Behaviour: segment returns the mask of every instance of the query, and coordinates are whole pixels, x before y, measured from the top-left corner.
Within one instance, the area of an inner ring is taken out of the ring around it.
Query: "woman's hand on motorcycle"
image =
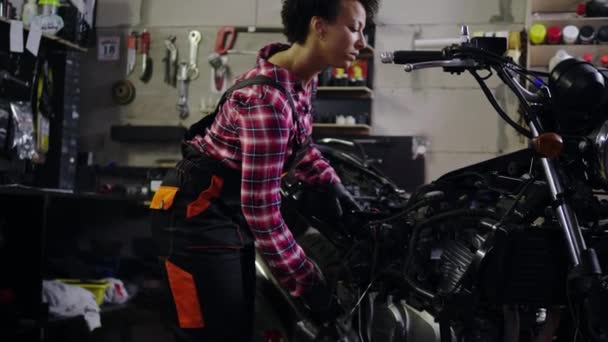
[[[322,270],[320,268],[312,259],[309,259],[313,266],[315,271],[315,279],[313,285],[307,289],[301,297],[303,306],[305,307],[314,323],[321,324],[334,320],[343,312],[340,306],[333,290],[334,286],[331,286]]]
[[[308,312],[311,319],[314,323],[322,325],[327,322],[333,321],[342,314],[344,313],[335,295],[330,287],[324,282],[319,280],[307,289],[301,297],[304,306]]]
[[[363,210],[362,206],[355,200],[350,192],[346,189],[342,183],[335,183],[330,185],[330,191],[333,196],[333,200],[331,204],[335,206],[335,212],[338,217],[342,217],[346,214],[351,214],[355,212],[359,212]]]

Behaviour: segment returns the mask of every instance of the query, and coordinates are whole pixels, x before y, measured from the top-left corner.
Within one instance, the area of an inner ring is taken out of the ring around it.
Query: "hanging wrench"
[[[176,88],[176,83],[178,63],[178,52],[177,48],[175,44],[176,40],[176,36],[170,36],[164,41],[166,48],[166,55],[163,60],[165,63],[165,75],[164,82]]]
[[[198,51],[198,47],[202,37],[199,31],[194,30],[189,32],[190,50],[190,61],[188,67],[188,76],[190,80],[196,80],[199,76],[199,69],[197,65]]]
[[[183,62],[180,63],[177,77],[178,83],[178,95],[177,108],[180,118],[183,119],[187,118],[189,115],[188,100],[188,96],[189,76],[188,78],[189,67],[187,63]]]

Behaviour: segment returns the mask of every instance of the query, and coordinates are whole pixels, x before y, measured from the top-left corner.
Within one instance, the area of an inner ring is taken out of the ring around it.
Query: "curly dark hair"
[[[323,18],[332,24],[335,21],[339,13],[341,0],[283,0],[283,4],[281,14],[285,35],[290,43],[304,43],[307,37],[310,21],[313,16],[317,16]],[[379,0],[356,0],[362,4],[367,14],[367,26],[373,26],[373,19],[379,8]]]

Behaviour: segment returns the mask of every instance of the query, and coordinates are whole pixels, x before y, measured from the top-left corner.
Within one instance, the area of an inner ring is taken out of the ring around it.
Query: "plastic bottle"
[[[531,26],[529,34],[531,43],[534,44],[541,44],[545,42],[545,40],[547,32],[546,27],[542,24],[535,24]]]
[[[340,114],[336,116],[336,124],[339,125],[345,125],[346,123],[346,119],[344,115]]]
[[[580,27],[579,33],[579,37],[581,44],[592,44],[595,38],[596,32],[595,34],[595,29],[591,26],[586,26]]]
[[[560,44],[562,40],[562,29],[558,26],[550,26],[547,30],[547,38],[546,36],[547,43],[552,44]]]
[[[582,59],[587,62],[589,63],[593,63],[593,55],[590,53],[585,53],[582,55]]]
[[[516,31],[510,31],[508,35],[508,49],[519,50],[521,50],[521,36],[520,32]]]
[[[511,57],[516,64],[520,64],[520,59],[522,54],[521,51],[521,36],[520,32],[514,31],[510,31],[512,32],[508,32],[508,45],[507,56]]]
[[[348,76],[346,73],[344,68],[335,68],[335,73],[334,77],[332,81],[332,86],[337,86],[339,87],[348,86]]]
[[[579,35],[579,28],[573,25],[569,25],[563,28],[562,34],[563,40],[565,44],[574,44],[577,42]]]
[[[42,14],[36,16],[32,18],[31,23],[35,23],[42,28],[43,33],[51,34],[54,35],[64,27],[64,22],[62,18],[57,14],[57,9],[60,4],[58,0],[40,0],[38,4],[42,6]]]
[[[586,15],[586,4],[584,3],[579,3],[577,6],[577,8],[576,13],[577,17],[585,17]]]
[[[598,42],[598,44],[608,44],[608,26],[604,26],[600,27],[596,35],[596,38]]]
[[[36,4],[36,0],[29,0],[24,4],[22,14],[22,20],[27,26],[31,22],[32,18],[38,15],[38,5]]]
[[[365,84],[364,80],[361,66],[355,64],[352,68],[352,77],[349,81],[349,85],[352,86],[364,86]]]
[[[551,72],[555,67],[558,64],[562,61],[567,59],[574,58],[564,50],[560,49],[561,50],[558,50],[554,56],[550,59],[548,67],[549,67],[549,72]]]

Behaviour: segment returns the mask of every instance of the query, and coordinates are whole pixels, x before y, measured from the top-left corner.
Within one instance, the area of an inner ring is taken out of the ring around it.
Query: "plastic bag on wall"
[[[12,102],[11,107],[13,122],[13,135],[12,148],[16,151],[18,159],[34,159],[37,157],[35,139],[34,124],[31,104],[28,102],[21,102]]]

